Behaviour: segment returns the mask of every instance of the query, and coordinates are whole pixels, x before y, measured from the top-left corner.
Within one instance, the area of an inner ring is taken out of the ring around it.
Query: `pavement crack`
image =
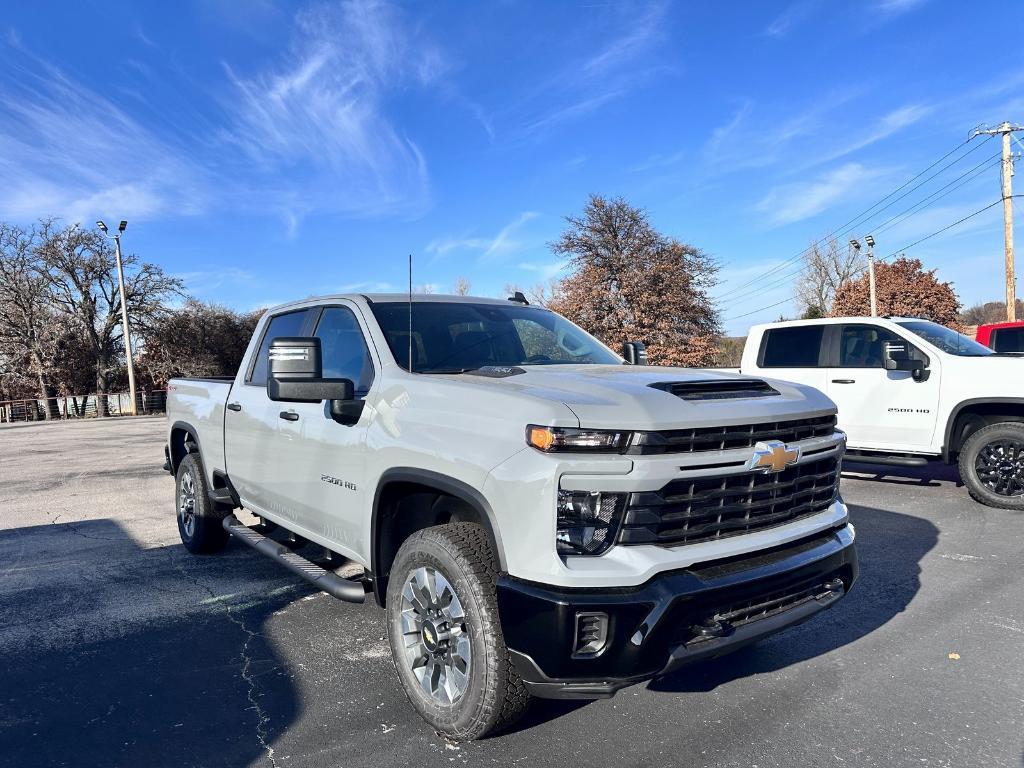
[[[273,746],[269,743],[267,725],[271,719],[256,698],[257,683],[256,678],[250,671],[253,661],[249,653],[249,644],[259,633],[250,629],[242,618],[236,615],[232,605],[219,599],[213,588],[188,570],[174,556],[172,548],[168,547],[167,552],[171,565],[184,577],[209,595],[217,606],[221,607],[226,618],[234,624],[244,633],[245,637],[239,652],[241,664],[240,676],[247,686],[247,699],[250,705],[249,709],[255,712],[257,719],[255,734],[258,742],[264,750],[272,767],[278,768],[278,764]]]

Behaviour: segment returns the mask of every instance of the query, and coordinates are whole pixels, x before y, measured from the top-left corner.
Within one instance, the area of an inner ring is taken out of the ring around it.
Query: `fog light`
[[[603,651],[607,643],[608,633],[608,615],[603,612],[577,612],[574,644],[572,657],[576,658],[597,656]]]

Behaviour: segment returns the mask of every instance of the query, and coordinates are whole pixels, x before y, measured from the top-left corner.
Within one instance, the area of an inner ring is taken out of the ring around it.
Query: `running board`
[[[309,582],[329,595],[348,602],[361,603],[365,602],[365,589],[363,583],[348,580],[311,562],[275,541],[260,534],[240,521],[233,515],[228,514],[223,520],[222,525],[227,532]]]
[[[928,465],[928,458],[922,456],[861,454],[848,450],[845,454],[844,459],[851,462],[908,467],[923,467]]]

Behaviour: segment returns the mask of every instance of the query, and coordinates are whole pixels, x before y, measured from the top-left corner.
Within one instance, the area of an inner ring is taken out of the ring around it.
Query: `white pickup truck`
[[[921,466],[932,460],[958,461],[961,478],[972,496],[985,505],[1024,510],[1024,358],[1000,354],[951,329],[926,320],[907,317],[842,317],[759,325],[752,328],[745,344],[740,373],[751,375],[765,375],[812,386],[826,393],[838,406],[839,427],[847,433],[849,459],[890,465]]]
[[[858,577],[854,530],[838,491],[844,436],[835,429],[835,407],[821,392],[799,385],[697,370],[632,365],[556,313],[515,300],[433,296],[347,295],[306,300],[273,308],[261,319],[234,380],[179,378],[169,382],[166,467],[176,478],[176,504],[181,541],[195,554],[218,551],[232,534],[338,598],[360,602],[369,589],[385,611],[396,671],[414,707],[434,728],[457,739],[473,739],[511,723],[532,697],[599,698],[703,658],[715,657],[806,619],[838,602]],[[335,572],[337,560],[313,562],[315,545],[364,567],[360,579],[345,579]],[[232,512],[241,506],[264,521],[247,527]],[[640,345],[626,345],[629,358],[641,362]]]

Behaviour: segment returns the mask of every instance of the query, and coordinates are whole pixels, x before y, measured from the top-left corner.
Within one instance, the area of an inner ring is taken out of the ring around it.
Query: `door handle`
[[[242,410],[241,404],[237,402],[229,403],[226,406],[228,410],[237,412]]]
[[[288,421],[295,421],[299,420],[299,414],[293,411],[282,411],[278,414],[280,418]]]
[[[852,379],[832,379],[830,382],[838,384],[852,384],[856,383],[856,380]]]

